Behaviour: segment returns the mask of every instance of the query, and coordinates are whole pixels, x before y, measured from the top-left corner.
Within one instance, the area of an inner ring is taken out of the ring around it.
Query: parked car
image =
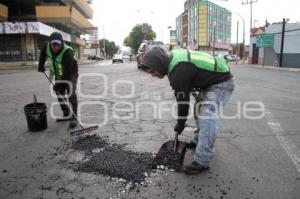
[[[129,55],[124,55],[122,56],[123,60],[127,60],[125,59],[129,60]]]
[[[240,58],[236,55],[225,55],[224,57],[230,62],[238,61],[239,59]]]
[[[122,54],[115,54],[112,59],[112,63],[119,62],[123,63],[123,58]]]
[[[88,58],[88,60],[95,60],[100,61],[104,60],[104,58],[96,55],[89,55]]]
[[[138,69],[143,69],[141,65],[141,64],[144,54],[154,47],[158,46],[166,50],[167,52],[167,49],[162,42],[158,41],[147,41],[149,42],[144,42],[140,44],[137,55],[136,54],[137,65]]]

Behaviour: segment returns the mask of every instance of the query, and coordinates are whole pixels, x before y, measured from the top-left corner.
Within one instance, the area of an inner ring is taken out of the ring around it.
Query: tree
[[[241,44],[239,46],[239,56],[242,60],[244,57],[244,53],[243,55],[244,51],[244,46],[245,45]]]
[[[118,45],[117,47],[113,41],[110,41],[106,39],[102,39],[100,40],[99,41],[99,45],[101,50],[101,54],[103,54],[104,56],[104,48],[105,50],[105,55],[109,56],[110,57],[112,57],[120,48]],[[105,48],[104,46],[105,44]]]
[[[152,29],[151,25],[145,23],[143,24],[138,24],[135,26],[133,28],[129,35],[124,40],[123,45],[131,48],[135,52],[137,52],[139,45],[145,40],[152,40],[156,38],[156,34]]]

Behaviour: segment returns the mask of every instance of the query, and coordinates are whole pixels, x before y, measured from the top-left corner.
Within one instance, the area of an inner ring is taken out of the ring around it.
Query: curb
[[[286,71],[295,72],[300,72],[300,67],[298,68],[289,68],[279,67],[269,66],[255,65],[248,65],[251,66],[258,68],[264,68],[276,70]]]
[[[266,66],[258,65],[254,64],[256,65],[252,64],[235,64],[233,65],[246,66],[258,68],[262,68],[276,70],[286,71],[293,72],[300,72],[300,67],[298,68],[290,68],[282,67]]]
[[[4,66],[6,65],[2,66],[0,64],[0,70],[23,70],[32,69],[36,69],[39,67],[36,65],[24,65],[20,66],[22,65],[18,66]]]
[[[78,62],[78,65],[88,65],[95,64],[100,62],[102,61],[93,61],[91,62]]]
[[[38,64],[35,63],[30,65],[29,64],[23,65],[25,64],[0,64],[0,70],[23,70],[32,69],[36,69],[38,68]],[[99,62],[97,61],[93,61],[91,62],[79,62],[78,65],[86,65],[95,64]]]

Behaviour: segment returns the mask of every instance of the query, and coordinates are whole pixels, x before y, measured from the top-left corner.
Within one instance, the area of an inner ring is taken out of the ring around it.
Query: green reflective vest
[[[54,76],[59,79],[60,78],[62,77],[63,73],[62,59],[65,52],[69,49],[73,51],[73,48],[65,44],[64,43],[63,48],[60,52],[55,58],[55,60],[53,57],[50,48],[50,44],[48,43],[46,51],[47,57],[48,58],[47,60],[50,71],[50,76],[56,75]]]
[[[168,74],[170,74],[176,65],[183,62],[190,63],[194,64],[198,68],[214,72],[218,72],[225,73],[230,71],[230,69],[226,61],[223,57],[215,57],[207,53],[206,53],[184,49],[175,49],[171,51],[171,61],[168,67]]]

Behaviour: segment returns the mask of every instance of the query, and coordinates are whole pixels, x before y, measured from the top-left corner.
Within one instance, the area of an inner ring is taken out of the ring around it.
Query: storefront
[[[39,22],[14,22],[16,23],[8,22],[0,22],[0,61],[38,61],[40,51],[43,46],[48,40],[49,37],[52,32],[60,32],[63,36],[66,43],[70,44],[71,40],[71,35]],[[81,45],[76,45],[75,51],[77,56],[75,57],[79,57],[81,51],[83,51],[79,49],[82,48],[84,44],[81,40],[77,38],[78,41],[82,43]]]

